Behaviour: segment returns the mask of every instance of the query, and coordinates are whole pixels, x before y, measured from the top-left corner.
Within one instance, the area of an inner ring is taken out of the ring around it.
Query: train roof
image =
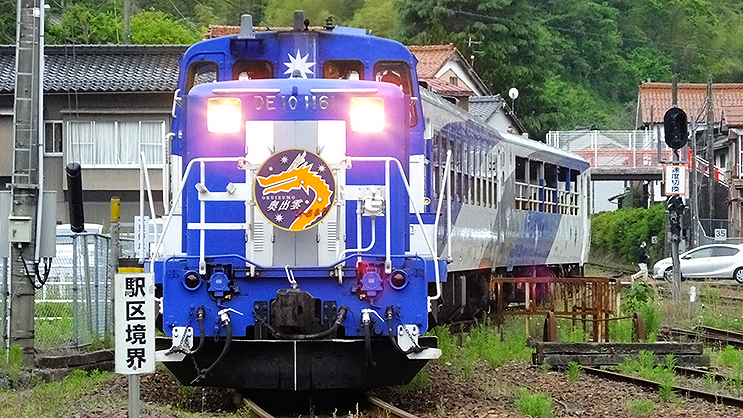
[[[331,28],[310,27],[305,30],[297,30],[289,28],[280,28],[269,30],[257,30],[251,33],[255,38],[247,39],[243,38],[238,34],[219,36],[198,42],[190,47],[184,55],[184,59],[195,55],[217,51],[231,51],[231,44],[236,41],[245,41],[249,42],[253,40],[260,42],[277,39],[286,34],[315,34],[324,42],[334,42],[332,59],[353,58],[368,62],[372,62],[380,59],[395,60],[403,60],[411,63],[411,68],[415,68],[418,62],[414,54],[404,45],[396,41],[375,36],[363,29],[339,26]],[[339,56],[339,51],[343,51],[346,56]]]
[[[584,163],[587,169],[590,165],[588,161],[579,155],[523,136],[501,131],[476,119],[473,115],[442,97],[426,89],[420,88],[421,99],[454,114],[469,124],[471,124],[501,140],[529,148],[536,152],[546,152],[558,155],[562,157],[580,161]]]

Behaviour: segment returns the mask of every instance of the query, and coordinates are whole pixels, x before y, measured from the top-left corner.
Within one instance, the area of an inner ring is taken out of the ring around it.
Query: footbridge
[[[547,144],[578,154],[588,160],[591,166],[591,176],[593,181],[610,180],[663,180],[664,164],[672,162],[673,155],[672,151],[656,131],[652,130],[626,131],[611,131],[586,130],[582,131],[550,131],[547,136]],[[707,176],[707,161],[697,157],[697,170]],[[691,159],[691,155],[685,147],[680,152],[680,162],[688,164]],[[715,179],[720,183],[725,184],[724,172],[715,166]]]

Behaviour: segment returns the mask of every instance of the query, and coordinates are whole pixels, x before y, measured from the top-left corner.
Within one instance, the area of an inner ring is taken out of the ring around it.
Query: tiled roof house
[[[178,75],[178,60],[188,46],[95,45],[45,46],[44,97],[45,146],[44,163],[45,167],[44,190],[57,190],[57,220],[66,224],[68,220],[64,167],[70,162],[81,162],[85,207],[85,218],[88,223],[107,224],[110,218],[110,199],[115,196],[120,197],[122,219],[131,220],[139,211],[139,150],[146,153],[154,199],[159,202],[155,207],[159,214],[163,213],[162,197],[164,188],[162,163],[165,153],[163,138],[170,128],[172,103]],[[15,75],[15,46],[0,46],[0,145],[12,151]],[[0,153],[0,188],[11,181],[13,152]]]
[[[490,95],[487,87],[466,61],[462,55],[453,44],[443,45],[408,46],[409,50],[415,55],[419,62],[417,70],[419,80],[427,84],[429,89],[442,96],[456,98],[464,109],[468,109],[469,97]]]

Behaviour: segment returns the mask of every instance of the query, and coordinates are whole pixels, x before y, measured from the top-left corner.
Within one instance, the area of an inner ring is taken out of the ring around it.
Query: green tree
[[[365,0],[363,6],[356,11],[352,19],[346,24],[347,26],[363,28],[371,30],[373,34],[381,37],[394,38],[400,28],[397,4],[397,0],[381,0],[377,1],[371,0]]]
[[[61,11],[61,21],[57,24],[46,22],[45,27],[45,36],[47,44],[61,44],[74,43],[91,44],[123,43],[124,38],[123,21],[120,11],[114,1],[95,5],[81,2],[67,4]]]
[[[191,44],[196,42],[201,39],[201,34],[188,25],[180,21],[176,21],[172,16],[160,11],[151,10],[139,13],[133,16],[131,20],[131,31],[132,43],[137,44]]]
[[[269,26],[292,26],[294,11],[299,10],[303,10],[307,18],[312,26],[322,26],[328,17],[333,16],[336,24],[347,25],[353,17],[355,12],[362,6],[365,0],[269,0],[265,9],[262,24]]]
[[[513,86],[521,91],[516,106],[516,112],[530,131],[543,134],[548,130],[536,116],[545,112],[551,113],[559,110],[550,108],[543,94],[545,83],[560,72],[560,59],[556,52],[554,35],[544,26],[533,3],[527,0],[489,0],[485,1],[469,0],[407,0],[402,2],[400,10],[403,31],[402,40],[410,44],[436,44],[453,42],[465,57],[475,55],[474,68],[494,93],[504,94]]]
[[[0,44],[10,44],[15,43],[16,37],[16,1],[6,1],[4,2],[0,2]]]

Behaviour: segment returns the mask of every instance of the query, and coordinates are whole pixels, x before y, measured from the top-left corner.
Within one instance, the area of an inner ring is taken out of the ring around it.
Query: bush
[[[605,212],[592,216],[591,225],[591,245],[592,251],[596,250],[620,255],[621,261],[635,265],[637,249],[640,242],[644,241],[648,242],[648,249],[649,265],[661,258],[663,245],[650,245],[650,237],[657,236],[659,243],[663,243],[665,239],[664,221],[665,217],[665,205],[661,203],[655,205],[648,209],[640,208],[621,209],[609,212]]]

